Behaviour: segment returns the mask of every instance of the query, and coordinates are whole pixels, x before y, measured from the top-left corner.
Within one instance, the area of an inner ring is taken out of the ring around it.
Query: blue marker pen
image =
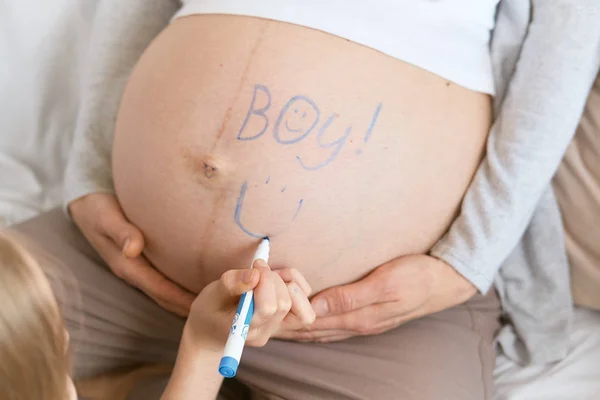
[[[253,291],[251,290],[241,296],[228,339],[224,351],[219,367],[219,373],[226,378],[231,378],[235,376],[237,371],[247,336],[254,309],[254,302]],[[264,238],[255,253],[250,267],[252,267],[257,259],[263,259],[268,263],[270,247],[270,243],[268,238]]]

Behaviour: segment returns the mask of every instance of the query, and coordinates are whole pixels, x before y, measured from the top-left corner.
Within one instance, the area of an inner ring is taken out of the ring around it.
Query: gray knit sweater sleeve
[[[116,117],[122,94],[129,76],[136,62],[149,44],[167,24],[180,6],[178,0],[101,0],[98,5],[88,52],[85,77],[83,83],[80,110],[75,130],[73,146],[69,158],[65,174],[65,187],[64,200],[65,208],[73,200],[95,192],[114,192],[111,165],[112,144]]]
[[[489,289],[499,267],[523,235],[541,195],[547,187],[574,133],[600,62],[600,1],[596,0],[532,0],[531,20],[512,79],[506,89],[506,94],[496,117],[487,142],[487,155],[480,165],[463,201],[461,212],[446,234],[432,249],[431,254],[447,262],[484,293]]]

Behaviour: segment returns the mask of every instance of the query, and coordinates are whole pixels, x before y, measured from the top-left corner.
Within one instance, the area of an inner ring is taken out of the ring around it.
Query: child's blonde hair
[[[69,358],[67,352],[68,337],[59,307],[49,282],[40,266],[36,261],[16,239],[0,231],[0,400],[63,400],[68,398],[67,378],[69,373]]]

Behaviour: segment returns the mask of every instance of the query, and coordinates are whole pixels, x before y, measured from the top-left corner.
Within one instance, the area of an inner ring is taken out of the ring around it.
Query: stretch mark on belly
[[[213,143],[210,153],[213,153],[220,141],[232,115],[232,110],[237,101],[244,86],[254,58],[263,40],[270,23],[269,21],[265,21],[261,27],[256,41],[252,49],[245,67],[239,82],[237,86],[235,95],[228,108],[218,132]],[[227,191],[221,190],[212,203],[212,218],[211,223],[206,225],[201,237],[205,242],[203,249],[209,249],[214,236],[212,233],[215,228],[220,215],[224,209],[223,205],[227,197]],[[200,256],[203,257],[204,250],[202,250]]]
[[[257,233],[253,232],[244,226],[241,220],[241,216],[243,208],[245,197],[248,187],[248,182],[244,181],[241,187],[239,195],[237,201],[234,214],[234,218],[235,222],[242,231],[248,235],[254,238],[263,238],[267,236],[272,237],[282,233],[288,228],[285,228],[282,232],[274,233]],[[290,223],[295,220],[299,213],[303,205],[303,199],[299,199],[298,205]]]

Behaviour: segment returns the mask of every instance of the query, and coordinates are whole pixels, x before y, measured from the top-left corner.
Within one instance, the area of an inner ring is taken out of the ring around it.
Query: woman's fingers
[[[138,257],[131,259],[124,257],[121,250],[112,239],[99,235],[93,242],[94,246],[116,275],[131,285],[141,290],[164,308],[180,316],[184,317],[188,315],[191,305],[195,299],[195,295],[189,292],[167,278],[161,273],[155,269],[142,257]]]
[[[277,298],[277,310],[270,322],[270,333],[275,332],[283,320],[288,314],[290,311],[292,306],[292,302],[291,295],[285,282],[277,274],[272,272],[271,276],[274,282],[275,289]]]
[[[112,239],[121,250],[123,255],[128,258],[135,258],[141,255],[144,248],[144,239],[141,231],[127,220],[116,198],[110,197],[104,198],[100,206],[103,217],[101,220],[100,226],[104,235]]]
[[[316,317],[314,310],[307,296],[301,287],[295,282],[290,282],[292,283],[287,283],[287,289],[291,299],[292,303],[291,309],[291,313],[304,325],[308,325],[313,323]]]
[[[278,330],[281,323],[288,314],[292,306],[292,300],[288,288],[279,275],[270,270],[264,261],[258,259],[253,268],[260,270],[260,281],[254,292],[254,316],[251,324],[252,328],[248,339],[248,343],[253,346],[261,346],[265,345],[272,335]]]
[[[142,254],[144,246],[144,240],[141,231],[127,220],[121,208],[115,195],[104,193],[93,193],[76,200],[69,205],[69,209],[74,220],[89,240],[89,235],[102,235],[112,240],[126,257],[134,258]]]
[[[312,289],[310,285],[303,275],[297,269],[293,268],[283,268],[275,271],[283,280],[285,283],[289,283],[294,282],[303,290],[306,296],[310,296],[312,292]]]
[[[154,268],[150,264],[142,255],[144,240],[142,232],[127,220],[119,204],[115,195],[103,193],[94,193],[71,202],[69,209],[74,220],[84,235],[117,276],[141,290],[164,308],[181,316],[186,316],[196,296],[177,285]]]
[[[265,324],[274,316],[277,311],[277,294],[274,280],[272,276],[273,273],[264,260],[257,260],[254,265],[254,268],[260,272],[260,280],[254,291],[254,313],[252,323],[253,326],[260,327]]]
[[[121,257],[131,263],[131,267],[127,269],[132,273],[125,278],[130,283],[141,290],[153,299],[167,305],[166,309],[183,317],[188,315],[192,304],[196,297],[196,295],[184,289],[155,269],[142,257],[138,257],[134,259],[128,259]]]
[[[85,235],[116,275],[133,286],[141,290],[164,308],[180,316],[186,317],[196,296],[177,285],[151,266],[147,260],[142,256],[144,245],[144,239],[140,230],[132,224],[127,221],[114,195],[94,194],[85,197],[78,214],[80,218],[94,216],[97,222],[89,224],[80,224]]]
[[[310,291],[310,287],[298,271],[289,269],[282,274],[272,271],[264,260],[259,259],[255,261],[252,269],[242,270],[231,270],[224,273],[220,281],[221,290],[218,291],[228,298],[236,298],[246,291],[254,289],[254,313],[251,324],[251,328],[247,338],[247,344],[253,346],[263,346],[284,325],[284,320],[292,317],[304,326],[313,322],[315,318],[315,314],[305,291]]]
[[[122,249],[122,253],[124,257],[129,258],[135,258],[141,256],[144,248],[144,239],[142,233],[134,226],[128,223],[128,228],[126,232],[126,237],[123,242]]]
[[[278,333],[277,337],[280,339],[307,342],[324,342],[337,341],[333,339],[344,337],[345,338],[353,337],[353,332],[348,331],[344,330],[336,330],[310,331],[297,330],[295,331],[285,331]]]
[[[189,314],[190,310],[184,308],[179,306],[164,302],[159,299],[155,298],[152,298],[160,307],[175,314],[180,317],[185,318],[187,318]]]

